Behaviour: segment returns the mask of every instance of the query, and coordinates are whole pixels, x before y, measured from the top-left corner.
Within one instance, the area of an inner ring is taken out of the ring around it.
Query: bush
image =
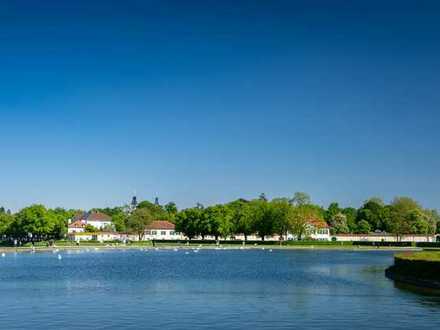
[[[290,246],[299,246],[303,245],[304,246],[311,245],[332,246],[349,246],[353,245],[353,242],[347,241],[343,242],[339,241],[330,241],[310,240],[303,240],[297,241],[291,240],[293,241],[285,241],[284,240],[283,245]]]
[[[384,242],[386,241],[380,242],[360,241],[352,241],[353,245],[366,246],[370,246],[389,247],[409,247],[413,246],[413,242]]]
[[[422,252],[418,253],[404,253],[396,255],[393,270],[396,274],[403,275],[419,279],[424,279],[440,281],[440,252]]]
[[[417,247],[440,248],[440,242],[417,242],[416,245]]]

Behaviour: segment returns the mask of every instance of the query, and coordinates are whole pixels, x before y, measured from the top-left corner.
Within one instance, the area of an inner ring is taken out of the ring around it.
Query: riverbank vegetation
[[[394,265],[386,270],[386,275],[392,279],[405,283],[411,284],[416,286],[440,289],[440,251],[424,251],[420,252],[408,252],[395,254]]]
[[[309,220],[329,224],[332,234],[347,233],[366,233],[376,231],[391,233],[398,236],[405,234],[435,234],[440,228],[440,218],[437,211],[423,208],[417,201],[407,197],[397,197],[388,204],[378,198],[371,198],[358,208],[342,207],[336,202],[332,203],[326,208],[313,203],[307,193],[297,192],[290,198],[276,198],[269,200],[264,193],[252,200],[239,199],[223,204],[219,204],[206,207],[200,204],[190,208],[179,210],[173,201],[162,206],[157,198],[154,203],[146,201],[138,203],[135,211],[128,206],[120,206],[112,208],[98,208],[92,209],[106,214],[111,217],[114,231],[129,232],[141,235],[146,226],[154,220],[167,220],[176,224],[176,229],[190,238],[212,236],[218,239],[236,235],[243,235],[245,239],[250,235],[255,234],[262,238],[276,234],[284,237],[288,230],[300,239],[307,239],[306,227]],[[62,239],[66,236],[68,223],[80,210],[58,208],[50,209],[42,205],[32,205],[14,213],[0,207],[0,235],[5,240],[34,241]]]

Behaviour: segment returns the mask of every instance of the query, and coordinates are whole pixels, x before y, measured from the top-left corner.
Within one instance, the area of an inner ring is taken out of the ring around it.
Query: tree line
[[[256,234],[262,239],[275,234],[285,238],[288,231],[300,239],[307,238],[307,225],[310,220],[326,222],[330,227],[332,234],[349,233],[367,233],[377,231],[391,233],[397,236],[405,234],[434,234],[440,230],[440,217],[437,211],[423,208],[418,202],[408,197],[397,197],[387,204],[380,198],[370,198],[358,208],[348,207],[344,208],[334,201],[327,208],[314,204],[307,193],[297,192],[290,198],[275,198],[270,200],[263,194],[252,200],[239,199],[223,204],[212,205],[206,207],[199,203],[193,207],[179,210],[173,201],[162,206],[157,199],[154,203],[147,201],[140,202],[134,211],[127,206],[92,209],[111,216],[114,231],[136,233],[142,239],[145,229],[153,220],[167,220],[176,224],[176,231],[182,232],[189,238],[212,236],[216,239],[244,235],[245,239],[250,235]],[[68,210],[61,208],[49,209],[41,205],[32,205],[21,210],[14,214],[0,207],[0,235],[5,239],[17,239],[22,241],[37,240],[60,239],[66,236],[68,222],[79,210]]]

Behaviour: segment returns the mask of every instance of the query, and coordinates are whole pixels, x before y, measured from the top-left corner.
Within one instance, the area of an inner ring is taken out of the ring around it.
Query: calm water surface
[[[223,250],[202,250],[198,253],[168,250],[151,251],[123,251],[61,252],[62,259],[51,253],[21,254],[9,254],[0,259],[0,329],[146,329],[151,328],[174,329],[335,329],[440,329],[440,297],[419,295],[396,288],[392,282],[384,277],[384,269],[392,263],[392,252],[315,251]]]

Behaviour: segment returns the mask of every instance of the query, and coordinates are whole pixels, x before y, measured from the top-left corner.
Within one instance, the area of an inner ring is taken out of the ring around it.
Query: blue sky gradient
[[[315,202],[325,205],[335,200],[346,206],[357,206],[369,196],[382,196],[386,201],[397,195],[410,195],[431,208],[440,208],[440,91],[440,3],[435,1],[279,1],[72,1],[1,1],[0,6],[0,205],[15,209],[37,202],[53,207],[86,208],[124,204],[136,189],[139,199],[153,199],[157,195],[162,202],[174,201],[181,207],[255,197],[263,191],[270,197],[291,196],[296,191],[307,191]]]

